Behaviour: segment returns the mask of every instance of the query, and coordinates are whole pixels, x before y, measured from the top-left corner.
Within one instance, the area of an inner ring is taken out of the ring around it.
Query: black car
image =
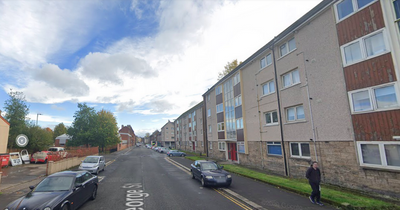
[[[31,192],[24,196],[10,203],[5,209],[6,210],[29,209],[52,210],[73,210],[77,209],[89,199],[93,200],[97,197],[98,178],[86,171],[65,171],[50,175],[41,181],[36,187],[30,185]]]
[[[191,168],[192,178],[195,179],[199,179],[201,182],[202,186],[224,186],[228,187],[232,184],[232,179],[231,175],[227,172],[223,170],[223,166],[220,166],[215,163],[216,162],[203,160],[199,160],[191,164]]]

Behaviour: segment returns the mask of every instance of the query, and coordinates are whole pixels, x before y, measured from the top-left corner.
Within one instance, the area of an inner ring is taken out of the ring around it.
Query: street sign
[[[16,144],[20,147],[24,147],[28,144],[29,140],[27,136],[23,134],[21,134],[17,136],[16,139]]]

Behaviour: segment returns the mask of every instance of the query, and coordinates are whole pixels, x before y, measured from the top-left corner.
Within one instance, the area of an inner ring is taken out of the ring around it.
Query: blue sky
[[[217,81],[218,74],[227,62],[236,59],[243,61],[322,0],[256,0],[212,1],[180,0],[158,1],[121,0],[111,1],[98,0],[84,1],[31,1],[0,1],[0,83],[0,109],[4,111],[3,105],[10,89],[21,91],[25,94],[30,110],[29,118],[35,120],[39,112],[39,126],[52,128],[60,122],[70,126],[78,103],[86,103],[98,110],[105,109],[115,113],[119,126],[130,124],[138,136],[161,128],[168,120],[174,120],[182,113],[202,100],[201,95]]]

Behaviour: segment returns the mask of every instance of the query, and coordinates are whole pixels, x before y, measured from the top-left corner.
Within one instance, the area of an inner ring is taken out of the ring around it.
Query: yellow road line
[[[187,170],[178,165],[171,161],[167,158],[165,158],[165,160],[172,164],[186,173],[190,175],[192,174]]]
[[[230,196],[223,192],[219,190],[214,188],[214,190],[229,200],[239,206],[243,208],[244,209],[248,210],[252,210],[253,209],[247,206],[241,202]]]
[[[111,161],[108,161],[106,164],[106,166],[107,166],[113,163],[114,161],[115,163],[115,159]]]

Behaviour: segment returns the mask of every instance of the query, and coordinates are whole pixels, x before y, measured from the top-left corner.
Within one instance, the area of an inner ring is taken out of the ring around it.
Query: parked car
[[[215,163],[216,162],[203,160],[199,160],[191,164],[191,168],[192,178],[200,180],[203,187],[208,186],[224,186],[228,187],[230,186],[232,182],[232,178],[230,174],[224,170],[223,171],[223,166],[220,166]]]
[[[85,171],[66,171],[60,172],[51,175],[42,180],[36,187],[30,185],[31,192],[24,196],[12,202],[6,206],[5,210],[29,209],[52,210],[73,210],[77,209],[89,199],[93,200],[97,197],[98,180],[97,176],[92,175]]]
[[[79,170],[84,170],[88,171],[97,175],[100,171],[104,171],[106,166],[105,164],[105,160],[104,156],[87,156],[82,162],[79,167]]]
[[[168,153],[169,151],[169,149],[167,148],[161,148],[160,153]]]
[[[177,150],[171,150],[167,152],[167,154],[169,157],[174,156],[180,156],[183,157],[187,155],[183,152],[181,152]]]
[[[49,157],[48,156],[49,151],[40,151],[38,152],[34,152],[36,153],[32,154],[30,161],[30,163],[35,163],[39,162],[43,163],[47,163]]]

